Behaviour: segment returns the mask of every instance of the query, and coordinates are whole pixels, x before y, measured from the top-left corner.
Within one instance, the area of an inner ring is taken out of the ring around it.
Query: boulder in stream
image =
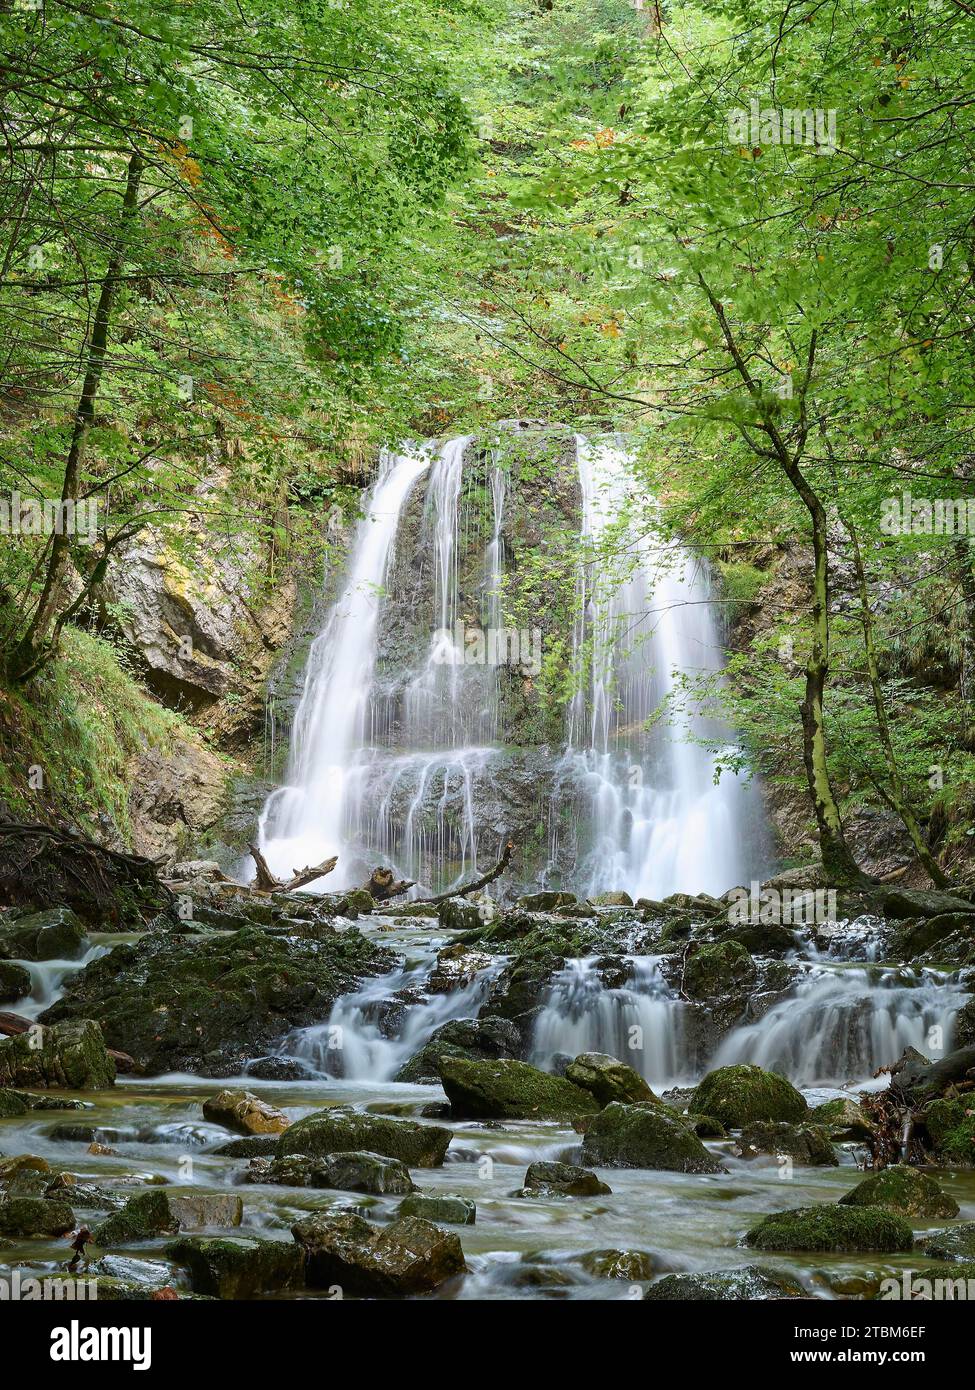
[[[116,1066],[107,1049],[98,1023],[92,1020],[78,1020],[59,1023],[51,1027],[37,1025],[18,1035],[0,1040],[0,1087],[59,1087],[80,1090],[95,1090],[111,1087],[115,1082]]]
[[[252,1093],[244,1090],[225,1089],[203,1103],[203,1114],[205,1119],[243,1135],[271,1135],[283,1133],[291,1121],[282,1111],[264,1102]]]
[[[892,1211],[879,1206],[850,1207],[828,1202],[768,1215],[746,1233],[745,1242],[754,1248],[771,1251],[807,1251],[841,1253],[875,1252],[888,1253],[909,1252],[913,1246],[913,1233],[905,1218]]]
[[[722,1172],[721,1166],[699,1139],[675,1114],[659,1104],[642,1104],[624,1105],[613,1102],[590,1121],[583,1139],[582,1154],[584,1162],[602,1167],[641,1168],[700,1173]]]
[[[598,1111],[599,1105],[592,1095],[562,1078],[552,1076],[518,1060],[475,1061],[457,1058],[443,1058],[440,1067],[441,1080],[455,1118],[486,1119],[527,1119],[568,1121]]]
[[[774,1121],[797,1122],[804,1120],[808,1114],[808,1105],[801,1093],[784,1077],[751,1064],[739,1064],[722,1067],[707,1073],[695,1091],[690,1108],[696,1113],[713,1116],[727,1129],[739,1128],[753,1121]]]
[[[928,1103],[921,1113],[921,1119],[937,1159],[945,1165],[975,1167],[975,1101],[968,1094],[953,1098],[939,1098]]]
[[[809,1124],[794,1125],[784,1122],[756,1121],[743,1127],[739,1142],[740,1157],[751,1158],[759,1155],[786,1156],[803,1166],[837,1166],[839,1162],[827,1129],[821,1126]]]
[[[269,1162],[260,1159],[245,1175],[247,1182],[359,1192],[381,1195],[401,1195],[415,1192],[415,1187],[407,1167],[401,1160],[362,1150],[338,1152],[315,1158],[300,1154],[281,1156]]]
[[[7,1196],[0,1204],[0,1236],[19,1238],[40,1238],[61,1236],[74,1228],[75,1220],[73,1210],[65,1201],[29,1196]]]
[[[0,960],[25,960],[35,962],[53,960],[75,959],[82,955],[89,943],[84,924],[70,908],[60,907],[0,920]]]
[[[30,972],[23,966],[15,962],[0,960],[0,1003],[6,1003],[13,1002],[26,997],[32,992],[33,984]]]
[[[404,1199],[397,1209],[397,1216],[419,1217],[436,1224],[474,1225],[476,1220],[476,1203],[471,1199],[456,1195],[415,1192]]]
[[[735,939],[697,945],[688,957],[683,974],[683,985],[687,994],[694,998],[707,998],[725,994],[753,983],[757,975],[756,966],[747,949]]]
[[[292,1125],[279,1139],[277,1154],[281,1156],[295,1154],[316,1158],[335,1153],[365,1150],[371,1153],[400,1160],[410,1167],[429,1168],[441,1165],[452,1135],[445,1127],[368,1114],[337,1107],[309,1115]]]
[[[952,1261],[975,1261],[975,1222],[964,1222],[942,1231],[936,1232],[916,1241],[916,1248],[932,1259]]]
[[[188,1269],[193,1292],[223,1299],[249,1299],[260,1294],[301,1287],[304,1281],[304,1258],[301,1250],[291,1243],[250,1237],[211,1237],[190,1236],[181,1238],[166,1247],[167,1257]]]
[[[935,1179],[913,1167],[902,1165],[893,1165],[866,1178],[838,1200],[841,1204],[854,1207],[879,1206],[902,1212],[907,1216],[923,1218],[949,1218],[957,1216],[960,1210],[957,1202],[943,1191]]]
[[[155,1188],[131,1197],[121,1210],[110,1215],[94,1232],[96,1244],[104,1248],[143,1240],[188,1229],[211,1227],[231,1228],[240,1226],[243,1214],[243,1202],[238,1195],[230,1193],[198,1193]]]
[[[516,1057],[521,1047],[521,1035],[515,1024],[506,1019],[490,1017],[479,1020],[465,1019],[448,1021],[437,1029],[420,1050],[410,1058],[396,1075],[395,1080],[401,1082],[439,1084],[441,1059],[448,1057],[460,1057],[472,1060],[485,1060]]]
[[[348,1294],[377,1297],[400,1297],[431,1292],[450,1279],[467,1272],[460,1238],[419,1217],[406,1216],[381,1229],[352,1213],[334,1215],[315,1213],[292,1226],[294,1238],[307,1260],[306,1280],[315,1287],[338,1287]]]
[[[810,1112],[809,1119],[811,1124],[827,1128],[832,1139],[837,1142],[850,1141],[863,1141],[871,1138],[875,1132],[875,1126],[858,1103],[847,1097],[838,1097],[823,1103]]]
[[[566,1163],[549,1161],[540,1161],[530,1165],[526,1171],[523,1188],[513,1195],[520,1197],[537,1198],[562,1197],[584,1197],[611,1194],[612,1189],[598,1178],[590,1169]]]
[[[576,1057],[564,1070],[564,1078],[592,1095],[602,1107],[616,1100],[623,1103],[647,1102],[660,1103],[645,1079],[633,1068],[614,1057],[600,1053],[584,1053]]]
[[[745,1266],[738,1269],[706,1272],[668,1274],[650,1285],[642,1295],[645,1301],[748,1301],[803,1297],[807,1296],[798,1280],[780,1271],[753,1266]]]

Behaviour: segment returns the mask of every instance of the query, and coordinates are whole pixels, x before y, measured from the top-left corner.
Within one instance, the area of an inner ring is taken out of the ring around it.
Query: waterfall
[[[899,968],[824,967],[813,964],[790,996],[756,1022],[736,1029],[719,1046],[712,1066],[751,1062],[783,1074],[799,1087],[867,1080],[881,1067],[891,1066],[909,1046],[934,1057],[950,1050],[954,1015],[968,993],[936,971]]]
[[[708,580],[699,563],[681,547],[631,523],[621,522],[628,485],[626,451],[611,443],[592,444],[580,436],[576,445],[583,504],[582,533],[590,557],[581,570],[577,591],[579,613],[573,643],[578,685],[568,716],[568,748],[559,769],[557,797],[567,785],[580,786],[594,835],[580,867],[581,888],[588,894],[613,889],[658,899],[678,890],[718,893],[748,879],[764,858],[764,820],[758,788],[727,771],[715,782],[715,758],[703,741],[731,742],[731,735],[682,688],[684,678],[718,679],[724,653],[712,610]],[[629,570],[621,576],[606,563],[606,544],[628,556]]]
[[[286,877],[295,869],[319,863],[344,849],[343,833],[350,765],[365,742],[376,657],[376,631],[383,584],[388,571],[401,511],[415,481],[430,466],[427,452],[405,455],[385,454],[354,543],[346,585],[310,651],[303,692],[295,720],[288,785],[271,794],[258,826],[260,846],[272,870]],[[355,881],[342,861],[330,886],[343,886]]]
[[[535,1025],[531,1061],[546,1070],[559,1055],[573,1057],[585,1052],[603,1052],[626,1061],[653,1086],[664,1087],[690,1077],[682,1024],[682,1004],[664,980],[657,957],[634,957],[629,960],[631,976],[624,984],[610,988],[599,975],[597,957],[569,960],[552,981]]]

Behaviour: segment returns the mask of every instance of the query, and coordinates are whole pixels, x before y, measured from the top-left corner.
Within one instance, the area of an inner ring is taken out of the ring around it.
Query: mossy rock
[[[256,1172],[247,1175],[249,1180],[282,1185],[332,1189],[383,1195],[402,1195],[412,1193],[415,1187],[407,1167],[402,1161],[375,1153],[361,1150],[336,1152],[315,1158],[294,1154],[277,1158],[263,1171],[255,1165]]]
[[[728,1129],[739,1128],[753,1121],[780,1121],[796,1123],[808,1117],[808,1105],[801,1093],[784,1077],[751,1064],[739,1064],[719,1068],[706,1074],[694,1093],[690,1107],[694,1112],[713,1116]]]
[[[822,1203],[766,1216],[746,1233],[745,1242],[753,1248],[770,1251],[808,1251],[842,1253],[876,1252],[889,1253],[909,1252],[913,1246],[913,1234],[910,1226],[903,1217],[885,1208]]]
[[[841,1204],[852,1206],[881,1206],[902,1212],[909,1216],[924,1218],[950,1218],[958,1215],[960,1210],[957,1202],[942,1190],[936,1180],[912,1167],[901,1165],[893,1165],[865,1179],[838,1200]]]
[[[922,1111],[922,1118],[933,1148],[943,1162],[975,1166],[975,1100],[966,1097],[957,1099],[937,1099],[927,1104]]]
[[[55,1087],[77,1090],[95,1090],[108,1088],[114,1084],[116,1072],[115,1062],[108,1051],[99,1024],[92,1020],[75,1020],[38,1028],[0,1041],[0,1087]]]
[[[644,1301],[750,1301],[806,1297],[799,1281],[778,1271],[763,1269],[757,1266],[745,1266],[734,1270],[694,1273],[669,1274],[651,1284],[643,1293]]]
[[[17,961],[24,960],[35,962],[51,960],[74,959],[82,955],[89,943],[85,929],[81,921],[70,908],[61,907],[20,916],[11,920],[0,922],[0,959]]]
[[[448,1280],[467,1272],[459,1236],[418,1217],[404,1215],[385,1228],[377,1228],[354,1213],[314,1213],[291,1227],[298,1248],[305,1254],[308,1283],[316,1287],[338,1286],[345,1293],[370,1297],[403,1297],[431,1292]]]
[[[728,993],[733,990],[752,983],[756,977],[756,968],[750,954],[738,941],[724,940],[720,942],[697,947],[687,959],[683,979],[684,990],[693,998],[705,998]]]
[[[184,1237],[166,1247],[167,1257],[187,1269],[194,1292],[222,1299],[249,1299],[261,1294],[302,1287],[304,1281],[304,1255],[297,1246],[289,1242],[240,1237]]]
[[[917,1241],[917,1249],[929,1257],[939,1260],[975,1261],[975,1222],[965,1222],[943,1231],[936,1232]]]
[[[231,1193],[196,1193],[182,1189],[164,1190],[156,1188],[136,1194],[94,1230],[95,1243],[100,1247],[111,1247],[151,1239],[161,1235],[175,1234],[181,1230],[211,1226],[229,1228],[241,1225],[244,1204],[239,1196]]]
[[[314,1113],[293,1124],[281,1137],[276,1151],[278,1155],[299,1154],[314,1158],[340,1152],[363,1151],[399,1160],[410,1167],[428,1168],[442,1165],[452,1132],[443,1127],[335,1108]]]
[[[5,1088],[0,1090],[0,1119],[21,1116],[30,1112],[30,1107],[18,1092]]]
[[[59,1236],[71,1231],[75,1224],[74,1212],[66,1202],[36,1197],[8,1197],[0,1203],[0,1236],[31,1238]]]
[[[562,1078],[549,1075],[523,1062],[509,1059],[478,1061],[456,1058],[443,1058],[440,1069],[441,1080],[455,1118],[488,1119],[533,1119],[568,1120],[593,1113],[599,1109],[599,1104],[592,1095]]]
[[[444,1058],[457,1057],[473,1060],[489,1060],[499,1058],[515,1059],[521,1046],[521,1035],[515,1024],[506,1019],[490,1017],[478,1020],[466,1019],[448,1021],[435,1031],[421,1049],[408,1060],[396,1075],[395,1081],[415,1083],[432,1082],[439,1085],[440,1063]]]
[[[837,1097],[818,1106],[810,1112],[809,1119],[812,1124],[826,1127],[834,1140],[840,1141],[867,1140],[875,1133],[875,1127],[859,1104],[850,1098]]]
[[[476,1220],[476,1205],[473,1200],[455,1195],[416,1192],[404,1198],[397,1208],[397,1216],[418,1217],[438,1225],[474,1225]]]
[[[478,928],[482,922],[478,907],[462,898],[448,898],[438,905],[438,915],[441,926],[447,930],[459,930],[466,931]]]
[[[588,900],[591,905],[597,907],[633,907],[633,901],[629,894],[623,891],[611,891],[595,895]]]
[[[579,1258],[579,1263],[586,1272],[596,1278],[617,1279],[632,1282],[649,1280],[655,1272],[655,1261],[652,1253],[636,1250],[606,1249],[587,1251]]]
[[[530,1165],[526,1171],[523,1188],[513,1195],[520,1197],[585,1197],[611,1194],[612,1189],[600,1180],[594,1172],[580,1166],[560,1162],[540,1161]]]
[[[605,1167],[638,1168],[703,1173],[722,1172],[721,1166],[692,1131],[662,1106],[649,1104],[625,1105],[613,1102],[588,1124],[583,1140],[582,1155],[584,1163]]]
[[[523,896],[517,900],[517,907],[527,912],[552,912],[562,907],[575,905],[579,902],[575,894],[569,892],[551,891],[542,891]]]
[[[17,963],[0,960],[0,1003],[14,1002],[31,994],[33,986],[30,972],[23,966]]]
[[[774,1156],[787,1156],[802,1166],[837,1166],[839,1161],[826,1128],[809,1124],[797,1125],[784,1122],[756,1121],[743,1127],[740,1140],[741,1157],[750,1158],[760,1154]]]
[[[626,1103],[648,1102],[659,1103],[659,1099],[644,1079],[634,1068],[607,1054],[587,1053],[578,1056],[567,1066],[564,1075],[566,1080],[588,1092],[603,1106],[615,1101]]]
[[[727,1138],[727,1132],[723,1124],[713,1116],[703,1115],[693,1112],[678,1114],[678,1118],[700,1138],[721,1139]]]
[[[277,1152],[278,1136],[274,1134],[253,1135],[232,1140],[212,1150],[213,1155],[240,1159],[251,1159],[257,1157],[271,1157]]]

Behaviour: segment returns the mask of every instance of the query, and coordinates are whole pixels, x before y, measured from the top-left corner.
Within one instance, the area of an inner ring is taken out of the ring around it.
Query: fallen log
[[[514,849],[513,842],[509,840],[506,844],[501,857],[495,866],[486,874],[464,886],[427,898],[417,901],[428,903],[437,903],[453,897],[463,897],[488,885],[505,872],[509,865]]]
[[[363,886],[364,890],[369,892],[375,902],[382,902],[387,901],[406,892],[414,885],[414,881],[395,881],[395,876],[392,870],[388,868],[377,867],[372,873],[369,879]]]
[[[285,881],[277,878],[271,871],[260,849],[255,844],[248,847],[256,867],[256,874],[252,885],[257,892],[287,892],[294,891],[332,872],[339,860],[336,855],[316,866],[307,866],[301,870],[294,869],[292,879]]]
[[[931,1062],[922,1057],[911,1058],[906,1065],[893,1071],[889,1090],[905,1104],[915,1107],[930,1099],[940,1096],[951,1085],[970,1079],[969,1073],[975,1072],[975,1044],[952,1051],[939,1060]]]
[[[10,1012],[0,1012],[0,1036],[19,1036],[34,1026],[35,1021]],[[117,1071],[121,1073],[130,1073],[137,1070],[135,1060],[128,1054],[107,1047],[107,1052],[115,1061]]]

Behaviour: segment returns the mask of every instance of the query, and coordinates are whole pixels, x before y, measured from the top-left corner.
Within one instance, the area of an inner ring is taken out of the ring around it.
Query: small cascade
[[[631,977],[619,986],[609,987],[600,976],[597,957],[570,960],[553,980],[535,1026],[531,1061],[546,1070],[559,1055],[574,1057],[585,1052],[603,1052],[626,1061],[654,1087],[664,1087],[690,1078],[684,1043],[683,1004],[666,983],[657,957],[629,957]]]
[[[481,972],[468,986],[445,993],[424,994],[424,989],[436,963],[434,955],[365,982],[360,990],[337,999],[327,1022],[291,1032],[279,1046],[278,1055],[304,1063],[311,1072],[338,1079],[376,1082],[392,1080],[409,1058],[425,1044],[438,1027],[451,1020],[474,1017],[486,999],[491,983],[501,969],[500,961]]]
[[[67,980],[84,969],[91,962],[108,953],[108,948],[102,945],[92,945],[79,958],[50,960],[38,962],[28,961],[14,962],[23,966],[31,975],[32,987],[30,995],[16,1004],[16,1011],[22,1017],[33,1020],[61,998]]]
[[[880,1068],[892,1065],[909,1046],[931,1057],[951,1050],[954,1015],[969,993],[937,971],[894,967],[827,966],[812,963],[792,994],[757,1021],[734,1030],[719,1046],[711,1066],[752,1063],[787,1076],[796,1086],[837,1085],[869,1079]]]

